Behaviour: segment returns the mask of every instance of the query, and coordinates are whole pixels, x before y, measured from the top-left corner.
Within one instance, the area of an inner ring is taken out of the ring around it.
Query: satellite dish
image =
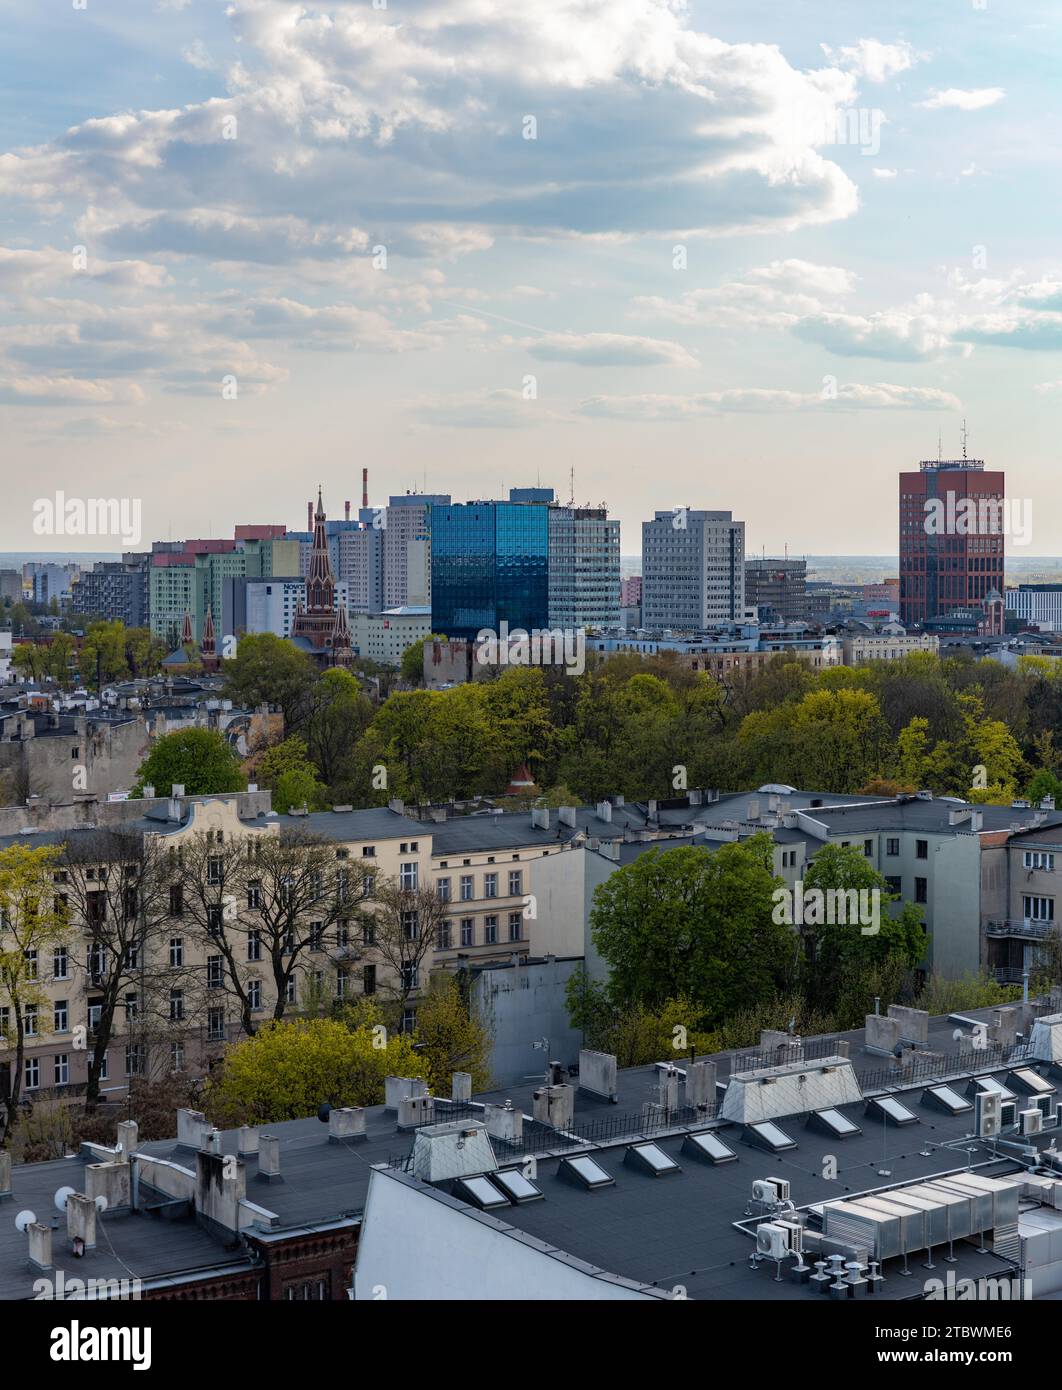
[[[324,1102],[319,1107],[317,1114],[319,1120],[323,1123],[328,1123],[332,1107],[330,1103]]]
[[[107,1199],[104,1195],[100,1195],[95,1198],[95,1206],[101,1213],[107,1209],[108,1203]]]
[[[35,1224],[37,1220],[35,1213],[27,1209],[20,1212],[15,1219],[15,1226],[18,1231],[24,1233],[30,1225]]]
[[[75,1189],[69,1186],[62,1186],[54,1193],[54,1206],[61,1212],[67,1209],[68,1198],[75,1193]]]

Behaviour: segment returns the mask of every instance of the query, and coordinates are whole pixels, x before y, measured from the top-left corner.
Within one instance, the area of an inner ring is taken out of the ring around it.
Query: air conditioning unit
[[[790,1227],[777,1223],[762,1223],[756,1230],[757,1253],[778,1260],[782,1259],[790,1252]]]
[[[776,1201],[783,1202],[790,1200],[790,1184],[788,1180],[782,1179],[775,1177],[769,1177],[765,1180],[773,1185],[776,1192]]]
[[[1043,1115],[1040,1109],[1035,1108],[1025,1110],[1020,1112],[1020,1131],[1023,1136],[1042,1133],[1043,1127]]]
[[[788,1200],[789,1192],[789,1185],[788,1181],[772,1178],[754,1180],[752,1187],[752,1194],[753,1200],[768,1204],[774,1204]]]
[[[979,1137],[993,1137],[999,1135],[1002,1119],[1002,1098],[998,1092],[981,1092],[975,1096],[975,1124],[976,1132]]]

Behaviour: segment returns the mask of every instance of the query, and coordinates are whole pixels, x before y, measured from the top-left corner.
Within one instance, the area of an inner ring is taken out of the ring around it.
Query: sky
[[[964,418],[970,455],[1006,472],[1008,494],[1031,508],[1030,556],[1060,554],[1062,383],[1060,31],[1050,0],[941,0],[937,3],[695,0],[83,0],[0,0],[0,446],[5,467],[0,550],[118,550],[116,536],[51,537],[42,500],[99,497],[139,503],[143,540],[230,535],[236,522],[305,523],[305,501],[320,483],[331,515],[360,497],[361,467],[369,467],[371,501],[416,488],[468,500],[536,482],[620,516],[624,554],[640,550],[640,521],[677,506],[730,510],[745,522],[748,553],[894,554],[898,472],[928,458],[959,456]]]

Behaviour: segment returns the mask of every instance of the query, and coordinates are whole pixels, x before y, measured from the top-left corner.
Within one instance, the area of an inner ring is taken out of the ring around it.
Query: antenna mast
[[[962,426],[961,436],[963,455],[963,460],[967,461],[967,430],[965,418],[964,418]]]

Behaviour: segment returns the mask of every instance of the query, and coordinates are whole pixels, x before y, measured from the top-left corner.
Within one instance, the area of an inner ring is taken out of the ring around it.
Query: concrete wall
[[[663,1296],[624,1282],[592,1277],[587,1267],[560,1260],[515,1239],[458,1208],[450,1199],[441,1199],[404,1182],[390,1172],[372,1170],[354,1278],[356,1300],[553,1301],[638,1301]],[[414,1238],[416,1258],[410,1257]]]
[[[569,1025],[565,999],[565,987],[568,979],[583,964],[580,958],[483,970],[475,979],[472,995],[476,1010],[493,1030],[494,1042],[491,1065],[495,1086],[504,1086],[516,1083],[536,1073],[544,1074],[548,1060],[558,1060],[566,1065],[577,1062],[582,1040],[582,1034]],[[550,1039],[549,1055],[532,1047],[532,1043],[544,1037]]]

